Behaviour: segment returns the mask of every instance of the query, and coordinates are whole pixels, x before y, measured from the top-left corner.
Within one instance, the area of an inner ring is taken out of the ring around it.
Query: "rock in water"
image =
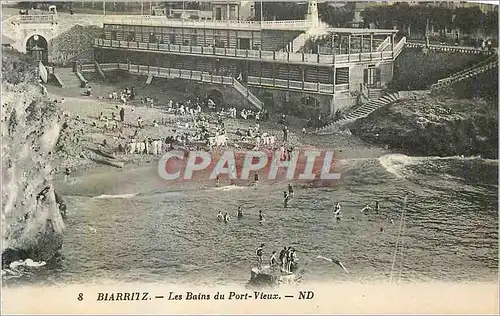
[[[54,257],[62,246],[63,234],[65,228],[52,186],[52,153],[59,137],[61,126],[55,106],[40,91],[35,72],[36,64],[13,52],[3,51],[2,62],[3,81],[2,86],[2,129],[10,132],[3,135],[1,164],[5,167],[2,173],[2,184],[1,188],[2,198],[2,264],[7,265],[14,261],[30,259],[37,261],[49,261]]]

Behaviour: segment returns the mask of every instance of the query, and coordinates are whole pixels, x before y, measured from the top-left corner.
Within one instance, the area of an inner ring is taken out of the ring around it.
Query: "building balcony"
[[[95,39],[95,47],[105,48],[124,49],[153,52],[163,52],[167,53],[211,56],[220,56],[258,60],[269,62],[294,63],[300,64],[331,65],[341,66],[346,64],[361,62],[384,61],[382,60],[393,61],[393,52],[389,51],[334,55],[280,52],[276,51],[248,50],[240,49],[197,46],[189,46],[169,44],[124,41],[100,39]]]
[[[120,70],[142,75],[174,79],[183,79],[218,84],[229,85],[233,85],[235,79],[230,76],[216,75],[205,72],[193,70],[169,68],[145,65],[121,63],[103,63],[99,65],[103,71]],[[248,76],[247,84],[251,86],[281,88],[291,90],[330,95],[337,93],[349,91],[349,84],[326,84],[311,82],[306,82],[262,77]],[[95,65],[91,64],[87,65],[80,65],[80,72],[91,72],[95,71]]]
[[[145,26],[166,27],[177,27],[203,29],[226,29],[249,30],[259,30],[263,29],[276,30],[287,30],[306,31],[312,26],[310,22],[306,20],[292,20],[270,21],[257,21],[235,20],[220,21],[214,20],[204,20],[174,19],[161,16],[125,16],[127,15],[113,16],[103,16],[103,23],[109,24]]]

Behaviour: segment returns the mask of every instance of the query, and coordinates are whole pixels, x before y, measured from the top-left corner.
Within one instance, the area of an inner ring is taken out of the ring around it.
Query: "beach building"
[[[149,83],[154,77],[178,78],[220,85],[222,90],[232,88],[245,96],[250,104],[258,108],[275,105],[276,103],[297,102],[314,112],[330,114],[338,110],[343,110],[356,104],[360,94],[375,98],[380,97],[381,89],[391,81],[393,74],[393,62],[404,46],[404,39],[396,43],[395,30],[331,28],[318,19],[317,1],[308,1],[308,14],[303,20],[289,21],[254,21],[250,20],[255,11],[252,2],[226,2],[218,1],[211,4],[212,18],[180,18],[171,18],[164,16],[142,16],[132,19],[115,16],[107,16],[104,25],[104,38],[95,39],[94,58],[103,70],[114,68],[147,75]]]

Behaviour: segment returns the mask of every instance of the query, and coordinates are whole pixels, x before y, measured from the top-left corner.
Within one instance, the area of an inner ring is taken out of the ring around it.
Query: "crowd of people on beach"
[[[235,107],[226,108],[216,105],[212,99],[201,100],[199,97],[175,102],[171,99],[160,107],[167,114],[159,120],[155,119],[151,122],[144,122],[143,117],[138,117],[135,125],[136,129],[128,138],[121,134],[123,130],[118,123],[133,125],[131,121],[125,119],[125,106],[127,102],[135,99],[137,90],[133,87],[126,87],[119,92],[110,92],[108,96],[110,101],[119,101],[123,104],[121,108],[116,104],[116,109],[120,108],[118,116],[113,112],[110,118],[100,113],[98,120],[102,122],[103,131],[116,131],[120,133],[118,138],[127,140],[126,144],[120,144],[117,148],[117,152],[133,154],[148,154],[159,155],[177,145],[189,149],[212,148],[227,145],[229,137],[225,130],[225,120],[240,118],[245,120],[254,119],[256,123],[254,128],[250,127],[245,131],[240,129],[235,133],[239,137],[233,145],[238,149],[242,145],[247,147],[253,144],[252,148],[257,146],[272,146],[274,142],[274,136],[267,133],[262,133],[259,129],[259,122],[269,117],[268,111],[257,111],[242,109],[239,113]],[[160,125],[171,125],[173,122],[176,126],[169,135],[159,135],[155,137],[149,137],[139,140],[139,130],[148,127],[156,127]],[[156,104],[160,104],[159,100],[149,95],[140,99],[143,105],[152,107]],[[212,119],[215,113],[216,120]],[[134,107],[129,111],[134,112]],[[157,145],[158,141],[162,144]]]

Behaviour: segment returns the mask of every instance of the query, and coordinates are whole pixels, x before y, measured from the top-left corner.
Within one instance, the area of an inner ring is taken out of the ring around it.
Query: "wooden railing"
[[[409,48],[428,48],[429,50],[446,52],[455,53],[478,54],[495,54],[495,52],[476,48],[470,47],[451,46],[445,45],[430,45],[428,46],[423,43],[407,42],[406,41],[405,46]]]
[[[392,51],[372,52],[352,54],[332,55],[326,55],[299,53],[293,53],[274,51],[249,50],[230,48],[223,48],[200,46],[187,46],[172,44],[165,44],[141,42],[120,41],[116,40],[95,39],[95,46],[100,47],[120,48],[138,50],[172,52],[202,55],[213,55],[235,57],[242,57],[252,59],[290,63],[327,64],[342,64],[354,62],[365,62],[385,60],[392,60],[393,56]]]
[[[200,81],[210,83],[214,83],[235,86],[235,79],[230,76],[215,75],[200,71],[152,66],[134,64],[120,63],[101,63],[100,66],[103,71],[120,70],[146,75],[150,75],[167,78],[175,78]],[[327,94],[331,95],[335,92],[349,91],[349,84],[343,84],[335,85],[335,91],[333,84],[329,84],[278,79],[248,76],[247,84],[255,86],[269,86],[277,88],[282,88]],[[90,72],[95,71],[94,65],[80,65],[80,72]]]

